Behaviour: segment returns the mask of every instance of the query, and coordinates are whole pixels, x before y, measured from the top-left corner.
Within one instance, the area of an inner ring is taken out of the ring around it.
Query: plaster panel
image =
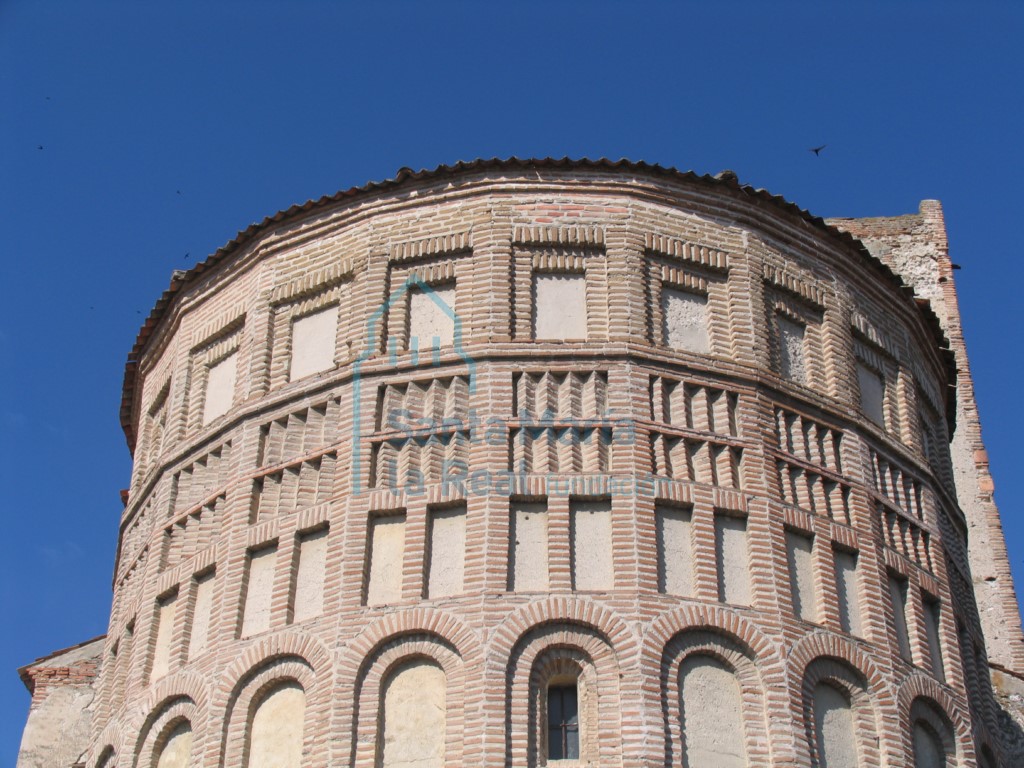
[[[176,610],[178,601],[176,594],[160,602],[158,609],[156,624],[156,636],[151,673],[151,681],[165,677],[169,670],[172,641]]]
[[[711,657],[696,655],[685,660],[680,668],[681,710],[683,719],[685,765],[689,768],[744,768],[748,765],[743,727],[740,689],[733,673]]]
[[[251,553],[249,560],[249,568],[242,629],[242,636],[248,636],[266,631],[270,628],[272,592],[277,556],[277,547],[273,546]]]
[[[405,539],[405,514],[375,517],[370,520],[370,559],[366,601],[368,605],[377,605],[396,602],[401,598],[403,559]]]
[[[535,280],[534,337],[540,340],[562,340],[575,339],[584,340],[587,336],[586,277],[582,274],[537,274]]]
[[[675,349],[704,353],[709,351],[710,347],[708,333],[708,300],[706,296],[663,286],[662,293],[663,338],[665,344]]]
[[[834,550],[835,572],[840,624],[843,631],[859,636],[862,632],[859,580],[857,568],[858,556],[854,553],[843,550]]]
[[[463,588],[463,577],[465,557],[466,521],[466,508],[464,504],[456,508],[431,511],[429,538],[430,544],[429,567],[427,583],[427,598],[436,598],[460,593]]]
[[[233,404],[238,364],[237,352],[233,352],[209,367],[203,413],[203,424],[207,424],[227,412]]]
[[[786,535],[787,558],[792,599],[795,613],[804,620],[813,621],[817,620],[817,602],[814,583],[812,550],[814,538],[787,530]]]
[[[289,379],[293,381],[309,375],[333,368],[336,344],[338,315],[338,307],[335,305],[294,320],[292,324],[292,340]]]
[[[168,736],[156,763],[156,768],[189,768],[193,737],[191,726],[186,722],[182,722],[174,728]]]
[[[572,573],[573,590],[609,590],[613,585],[611,507],[610,501],[574,501],[571,505]]]
[[[409,338],[408,345],[410,349],[426,350],[451,346],[454,342],[454,319],[456,291],[454,282],[425,289],[417,287],[409,290]]]
[[[905,580],[890,575],[887,581],[894,617],[894,621],[899,650],[902,657],[908,660],[912,659],[906,612],[908,584]]]
[[[302,755],[306,697],[301,685],[291,682],[273,689],[257,706],[251,719],[248,768],[299,768],[302,763]]]
[[[777,319],[780,347],[780,372],[783,376],[799,383],[807,383],[805,340],[806,330],[804,326],[779,315]]]
[[[538,591],[547,590],[549,585],[548,550],[548,516],[546,503],[513,502],[511,508],[511,555],[512,561],[510,565],[511,581],[510,589],[514,591]]]
[[[304,536],[300,541],[298,564],[296,574],[293,621],[300,622],[321,615],[323,611],[324,585],[326,565],[328,534],[327,530],[321,530]]]
[[[209,574],[197,581],[189,643],[188,658],[192,659],[203,653],[207,648],[209,637],[209,629],[213,604],[214,574]]]
[[[446,724],[446,680],[443,670],[430,660],[417,660],[400,667],[385,684],[383,694],[383,721],[381,738],[378,745],[378,768],[443,768]]]
[[[844,694],[831,685],[821,683],[816,686],[813,692],[813,713],[815,725],[817,764],[819,768],[858,768],[858,758],[853,716],[850,704]]]
[[[659,590],[664,593],[685,596],[693,596],[693,561],[691,531],[692,512],[688,509],[659,505],[656,509],[656,518],[659,560]]]
[[[722,602],[744,605],[750,604],[749,556],[747,542],[747,527],[745,518],[721,514],[715,514],[715,535],[719,598]]]
[[[868,417],[877,424],[881,426],[885,425],[884,413],[885,409],[885,386],[884,381],[878,373],[862,363],[857,362],[857,376],[860,390],[861,408]]]
[[[933,732],[919,722],[914,725],[913,736],[914,768],[946,768],[947,764],[944,751],[939,740]]]
[[[941,605],[936,601],[927,598],[924,603],[923,615],[927,641],[933,674],[940,680],[944,680],[944,668],[940,635],[940,629]]]

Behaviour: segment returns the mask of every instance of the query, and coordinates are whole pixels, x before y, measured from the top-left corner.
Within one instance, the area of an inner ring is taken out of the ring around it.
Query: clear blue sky
[[[254,221],[299,201],[392,175],[401,166],[420,168],[482,156],[622,156],[711,173],[727,168],[821,216],[891,215],[916,211],[921,198],[940,198],[945,205],[971,358],[1015,573],[1024,577],[1024,523],[1018,513],[1024,494],[1016,436],[1024,431],[1019,395],[1023,330],[1019,308],[1024,276],[1020,236],[1024,109],[1019,41],[1024,31],[1024,8],[1008,5],[864,4],[845,11],[791,3],[715,3],[715,9],[687,10],[683,3],[374,3],[54,2],[0,1],[0,252],[4,269],[0,307],[0,473],[3,520],[0,605],[6,625],[0,648],[0,761],[12,765],[29,699],[14,670],[40,655],[105,632],[119,510],[118,490],[129,484],[129,457],[117,419],[123,366],[141,322],[177,270],[196,264]],[[828,144],[818,159],[807,148]]]

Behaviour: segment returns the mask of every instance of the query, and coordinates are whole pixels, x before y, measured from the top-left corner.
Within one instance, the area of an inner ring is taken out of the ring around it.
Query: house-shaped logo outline
[[[367,320],[364,348],[353,364],[352,392],[352,436],[353,444],[351,464],[353,481],[351,494],[360,495],[364,489],[362,481],[362,461],[361,402],[362,368],[365,361],[379,354],[380,344],[377,338],[378,330],[384,326],[384,320],[394,307],[404,308],[404,300],[410,289],[419,288],[453,323],[453,351],[466,363],[468,370],[468,396],[474,395],[476,384],[476,361],[464,350],[462,323],[458,313],[441,298],[430,284],[424,281],[414,272],[380,304]],[[392,336],[388,341],[387,355],[392,366],[398,364],[398,352],[395,346],[396,337]],[[439,343],[431,348],[433,367],[440,367],[442,350]],[[419,349],[412,349],[411,363],[416,366],[419,361]]]

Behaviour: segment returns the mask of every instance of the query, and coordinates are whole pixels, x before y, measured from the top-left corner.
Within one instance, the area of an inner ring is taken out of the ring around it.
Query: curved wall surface
[[[136,463],[121,528],[111,617],[87,766],[337,766],[572,765],[806,766],[995,765],[994,714],[948,447],[950,359],[933,315],[856,241],[781,200],[734,183],[635,165],[507,163],[416,174],[271,218],[172,286],[147,325],[129,367],[124,416]]]

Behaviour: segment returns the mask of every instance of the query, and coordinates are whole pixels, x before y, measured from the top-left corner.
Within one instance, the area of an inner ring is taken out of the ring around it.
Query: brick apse
[[[445,766],[858,766],[1008,766],[1018,764],[1024,644],[969,373],[940,205],[926,200],[917,215],[825,221],[726,172],[705,177],[636,162],[514,160],[471,162],[397,177],[291,208],[252,226],[196,268],[177,273],[142,329],[127,365],[121,418],[135,462],[122,516],[108,635],[30,664],[21,671],[34,696],[19,765],[430,768]]]

